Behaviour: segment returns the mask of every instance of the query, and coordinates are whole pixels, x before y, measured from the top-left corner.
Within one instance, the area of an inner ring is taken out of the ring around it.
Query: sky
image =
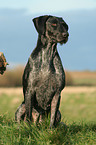
[[[28,0],[0,0],[0,51],[4,52],[5,55],[9,64],[11,64],[7,67],[12,67],[16,65],[21,64],[25,65],[27,62],[28,58],[35,47],[36,45],[38,35],[31,20],[35,17],[46,14],[50,15],[49,14],[62,17],[66,22],[69,26],[69,38],[68,42],[64,45],[60,46],[58,43],[58,49],[62,62],[63,65],[66,70],[89,70],[93,71],[96,70],[96,0],[45,0],[34,0],[36,1]]]
[[[19,9],[26,9],[29,11],[27,12],[34,13],[38,13],[45,12],[43,13],[50,12],[58,12],[68,10],[70,11],[71,10],[88,9],[92,9],[96,8],[96,0],[66,0],[68,1],[64,0],[37,0],[31,1],[33,0],[26,0],[28,1],[24,0],[0,0],[0,7],[3,8]]]

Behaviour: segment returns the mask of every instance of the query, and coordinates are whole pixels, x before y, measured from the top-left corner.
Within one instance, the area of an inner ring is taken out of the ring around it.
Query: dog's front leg
[[[30,89],[26,92],[25,97],[25,107],[26,111],[27,119],[31,120],[32,118],[32,110],[34,102],[34,94],[32,90]]]
[[[51,128],[55,125],[57,113],[59,107],[60,101],[60,97],[61,99],[60,93],[56,93],[52,100],[51,105],[51,114],[50,127]]]

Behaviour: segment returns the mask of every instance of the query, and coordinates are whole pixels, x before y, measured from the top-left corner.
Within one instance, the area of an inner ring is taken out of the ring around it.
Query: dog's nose
[[[63,37],[68,37],[69,35],[69,33],[68,32],[64,33],[66,32],[62,33]]]

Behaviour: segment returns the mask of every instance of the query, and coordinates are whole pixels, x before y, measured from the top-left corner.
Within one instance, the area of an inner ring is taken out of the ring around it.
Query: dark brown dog
[[[36,122],[38,122],[42,120],[43,116],[44,116],[50,112],[51,112],[50,127],[52,127],[56,125],[60,120],[61,119],[61,115],[59,109],[60,100],[61,96],[60,97],[61,92],[65,85],[65,75],[61,61],[57,49],[57,43],[61,43],[62,44],[67,42],[69,34],[68,33],[68,26],[62,18],[57,17],[53,16],[47,16],[49,15],[45,16],[41,16],[33,19],[34,24],[37,31],[39,35],[38,36],[38,40],[36,48],[34,50],[30,56],[27,64],[24,71],[23,80],[23,82],[24,102],[20,105],[15,114],[15,117],[16,121],[20,122],[21,118],[26,119],[26,117],[30,120]]]

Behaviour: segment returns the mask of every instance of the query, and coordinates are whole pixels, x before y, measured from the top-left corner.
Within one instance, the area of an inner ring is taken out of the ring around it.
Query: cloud
[[[43,0],[39,1],[35,0],[36,1],[32,2],[32,4],[28,6],[28,11],[33,14],[33,13],[48,14],[56,12],[68,11],[77,10],[86,10],[95,9],[96,7],[96,1],[94,0],[66,0],[68,1],[64,0],[58,0],[60,1],[56,0],[58,1],[54,0],[45,0],[47,1]]]
[[[28,12],[32,14],[34,14],[41,13],[39,14],[46,13],[44,14],[48,13],[51,14],[49,13],[56,12],[64,11],[68,10],[67,11],[75,10],[79,10],[83,9],[81,10],[87,9],[85,10],[91,9],[95,9],[96,7],[96,0],[45,0],[47,1],[43,0],[39,0],[41,1],[37,0],[34,1],[30,0],[26,1],[26,0],[4,0],[0,2],[0,7],[3,8],[19,9],[27,9]]]

